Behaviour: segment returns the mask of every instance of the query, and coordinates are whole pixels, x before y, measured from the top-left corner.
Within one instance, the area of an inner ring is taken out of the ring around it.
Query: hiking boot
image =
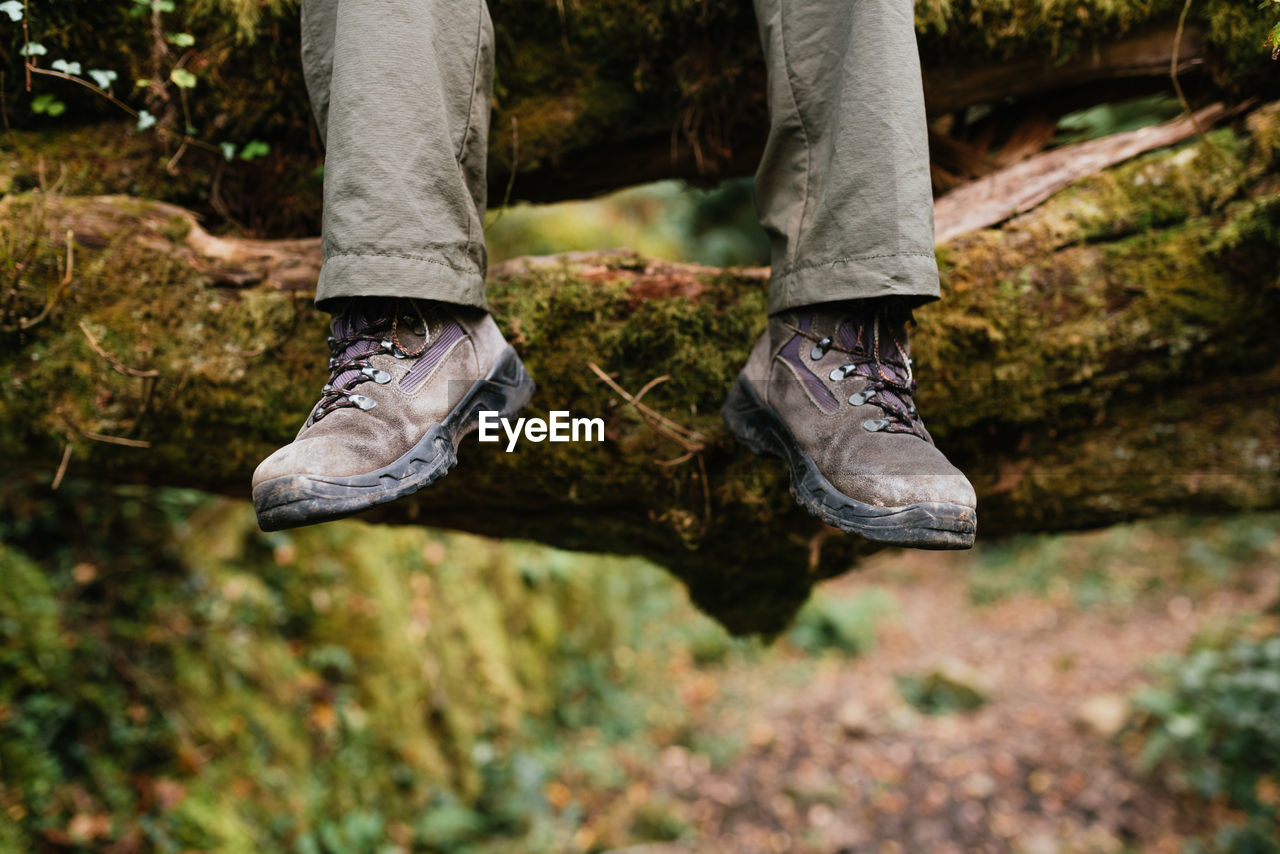
[[[456,462],[456,450],[465,435],[478,427],[478,413],[489,409],[511,417],[529,401],[535,385],[489,315],[480,309],[403,299],[365,298],[352,300],[331,321],[329,380],[294,441],[260,463],[253,477],[253,498],[261,529],[271,531],[335,519],[411,494],[441,478]]]
[[[732,388],[722,413],[732,432],[754,452],[780,455],[791,468],[791,491],[801,505],[828,524],[876,542],[927,549],[959,549],[972,547],[976,530],[976,496],[969,482],[936,448],[913,402],[916,385],[908,352],[906,330],[911,310],[898,302],[880,300],[827,305],[785,313],[772,319]]]

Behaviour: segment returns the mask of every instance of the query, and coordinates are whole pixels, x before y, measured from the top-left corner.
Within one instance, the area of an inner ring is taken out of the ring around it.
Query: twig
[[[73,251],[74,241],[74,229],[68,228],[65,241],[67,253],[67,265],[66,270],[60,284],[63,288],[70,284],[73,272],[74,264],[74,255]]]
[[[635,406],[638,411],[649,420],[653,426],[663,432],[687,452],[698,453],[705,449],[704,438],[701,434],[686,428],[651,409],[623,389],[597,365],[593,362],[587,362],[588,367],[613,390],[627,401]]]
[[[636,394],[633,402],[637,403],[651,390],[658,385],[669,380],[671,375],[663,375],[653,379],[644,385]]]
[[[81,435],[91,440],[110,444],[120,445],[127,447],[147,449],[151,447],[151,442],[142,440],[137,440],[107,435],[81,429],[80,430]]]
[[[178,175],[177,163],[186,151],[191,140],[190,136],[184,136],[178,149],[166,164],[165,169],[171,175]]]
[[[704,520],[702,530],[704,535],[709,529],[711,524],[712,510],[709,482],[707,472],[704,455],[698,454],[696,457],[698,463],[704,498]]]
[[[24,48],[30,44],[28,21],[29,17],[28,0],[23,0],[23,36]],[[31,76],[32,64],[29,56],[25,57],[24,65],[26,69],[26,91],[30,93],[31,87]]]
[[[63,79],[80,85],[101,96],[134,118],[139,118],[139,112],[115,96],[111,92],[77,76],[58,71],[43,69],[32,65],[27,63],[28,72]],[[157,134],[169,139],[178,139],[185,145],[190,145],[221,155],[221,149],[214,145],[203,140],[183,134],[179,134],[167,128],[157,126],[155,130]]]
[[[491,228],[500,221],[509,204],[515,182],[518,163],[518,122],[516,117],[512,115],[512,155],[511,170],[501,206],[494,218],[485,228]]]
[[[113,104],[131,115],[135,119],[139,117],[139,113],[127,104],[119,99],[110,92],[80,77],[60,71],[40,68],[32,65],[28,61],[28,71],[42,75],[66,80],[80,85],[105,98]]]
[[[51,485],[51,489],[56,491],[59,487],[67,471],[72,451],[72,445],[70,439],[68,439],[57,471]]]
[[[82,319],[78,324],[80,329],[86,337],[91,347],[100,357],[109,362],[117,372],[127,376],[140,377],[160,377],[158,370],[143,370],[126,367],[101,347]]]
[[[1185,113],[1189,118],[1199,137],[1207,147],[1214,151],[1225,164],[1233,166],[1230,159],[1224,151],[1209,138],[1205,129],[1186,98],[1179,79],[1178,66],[1181,46],[1185,25],[1193,0],[1185,0],[1176,28],[1170,62],[1170,78],[1178,99]],[[1232,170],[1237,172],[1237,177],[1242,177],[1238,170]]]
[[[4,70],[0,70],[0,116],[3,120],[3,125],[6,132],[12,133],[7,113],[7,107],[5,95],[5,86],[6,82]]]
[[[1205,133],[1203,129],[1191,108],[1181,86],[1178,74],[1178,66],[1180,50],[1186,20],[1192,4],[1192,0],[1185,0],[1176,28],[1170,62],[1170,77],[1177,96],[1185,112],[1191,119],[1198,133],[1203,137]]]
[[[684,427],[660,414],[639,402],[639,396],[632,396],[622,388],[594,362],[588,362],[588,366],[607,384],[629,402],[634,403],[640,411],[670,428],[696,441],[704,440],[702,434]],[[644,387],[646,391],[654,385],[657,381],[652,381]]]
[[[68,229],[66,236],[67,258],[67,268],[60,280],[57,288],[39,313],[30,319],[20,318],[18,324],[19,328],[24,330],[32,328],[46,319],[69,286],[71,282],[74,264],[73,244],[74,240],[74,229]]]
[[[612,389],[630,403],[650,421],[651,425],[666,435],[687,452],[681,456],[671,461],[654,460],[655,464],[667,467],[679,465],[693,458],[697,460],[704,501],[704,515],[701,533],[705,534],[711,523],[711,501],[709,484],[704,456],[701,452],[705,450],[704,437],[700,434],[674,422],[640,402],[641,398],[656,386],[670,379],[669,375],[662,375],[651,380],[634,396],[625,391],[594,362],[588,362],[588,367]]]
[[[17,298],[22,276],[37,251],[40,236],[43,231],[47,206],[43,164],[43,156],[37,155],[37,170],[39,191],[33,194],[38,203],[32,205],[31,216],[31,238],[21,257],[12,267],[12,276],[6,284],[5,301],[3,316],[7,319],[11,314],[11,310]],[[6,245],[6,256],[12,258],[13,254]]]

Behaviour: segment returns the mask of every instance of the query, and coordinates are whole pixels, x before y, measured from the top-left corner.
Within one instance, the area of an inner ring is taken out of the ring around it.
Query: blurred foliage
[[[786,636],[790,643],[806,653],[816,655],[831,649],[849,655],[863,654],[873,651],[881,622],[897,613],[898,606],[896,598],[886,590],[872,588],[847,596],[834,596],[819,589],[799,612]]]
[[[768,265],[770,248],[767,236],[757,223],[752,179],[731,179],[712,189],[693,188],[680,181],[662,181],[615,193],[600,199],[545,205],[520,204],[488,214],[485,236],[491,263],[519,256],[621,248],[634,250],[641,255],[718,267]]]
[[[635,775],[672,747],[703,758],[709,768],[724,768],[744,753],[750,716],[761,695],[805,684],[828,651],[857,655],[873,650],[878,627],[900,607],[888,589],[828,585],[801,613],[786,642],[765,654],[694,612],[671,577],[640,561],[570,554],[528,544],[346,522],[269,535],[259,532],[248,505],[182,490],[108,489],[72,480],[58,491],[14,480],[0,487],[0,815],[0,852],[194,850],[352,854],[398,851],[546,854],[685,838],[692,830],[682,804],[632,795]],[[1142,701],[1150,719],[1148,760],[1175,769],[1204,795],[1237,799],[1251,823],[1223,831],[1214,852],[1272,851],[1259,843],[1276,818],[1280,638],[1211,638]],[[1220,520],[1171,520],[1093,534],[984,545],[969,563],[972,578],[1030,567],[1034,581],[1021,592],[1055,591],[1055,577],[1073,584],[1098,567],[1128,584],[1120,552],[1178,593],[1207,591],[1261,560],[1274,561],[1274,516]],[[921,712],[944,714],[976,709],[987,699],[980,674],[945,663],[897,677],[899,693]]]
[[[899,693],[906,702],[923,713],[936,716],[977,710],[987,702],[986,694],[964,673],[954,668],[940,667],[931,669],[919,674],[900,674],[894,678]]]
[[[1280,851],[1280,633],[1273,632],[1264,637],[1199,647],[1183,659],[1165,664],[1161,684],[1136,696],[1135,705],[1145,713],[1145,743],[1141,758],[1148,770],[1158,765],[1170,770],[1176,781],[1208,801],[1223,799],[1246,815],[1245,823],[1225,826],[1211,842],[1197,843],[1197,849],[1222,854],[1273,854]]]
[[[1176,118],[1183,113],[1183,108],[1175,97],[1165,94],[1157,94],[1110,103],[1101,104],[1067,114],[1060,118],[1058,124],[1059,134],[1054,144],[1065,145],[1103,137],[1112,134],[1130,131],[1153,125]]]
[[[970,597],[977,604],[990,604],[1009,595],[1026,592],[1071,599],[1079,607],[1129,607],[1142,597],[1178,590],[1200,595],[1227,584],[1241,571],[1261,561],[1280,560],[1280,517],[1276,514],[1253,514],[1226,518],[1170,518],[1120,525],[1082,535],[1063,534],[1012,537],[992,543],[979,543],[969,575]]]
[[[0,851],[68,850],[277,851],[332,854],[384,851],[387,844],[427,851],[557,851],[583,820],[580,811],[552,809],[545,791],[556,772],[597,759],[596,785],[624,783],[606,752],[561,752],[564,731],[592,730],[607,746],[665,720],[678,728],[685,714],[664,664],[689,635],[720,631],[691,609],[669,577],[640,561],[581,557],[516,543],[503,546],[469,537],[341,523],[290,533],[262,534],[248,505],[184,491],[97,487],[69,481],[57,493],[6,485],[0,498],[0,812],[7,816]],[[672,825],[651,815],[636,825],[669,837]]]

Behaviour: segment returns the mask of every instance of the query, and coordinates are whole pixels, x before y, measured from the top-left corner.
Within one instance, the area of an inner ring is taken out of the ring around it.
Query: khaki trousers
[[[494,59],[493,30],[485,0],[302,0],[303,62],[307,85],[326,150],[323,223],[323,263],[316,301],[352,296],[407,296],[484,307],[486,256],[482,226],[486,200],[486,156]],[[911,0],[754,0],[768,71],[769,134],[755,182],[759,219],[772,241],[771,313],[810,304],[891,295],[938,296],[924,103]]]

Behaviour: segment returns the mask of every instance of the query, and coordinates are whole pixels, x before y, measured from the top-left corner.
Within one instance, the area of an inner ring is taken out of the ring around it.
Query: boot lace
[[[910,320],[910,309],[887,303],[879,306],[868,316],[864,311],[843,320],[836,327],[837,337],[843,338],[844,324],[851,324],[854,330],[852,347],[787,323],[790,330],[815,343],[809,355],[815,362],[831,351],[847,354],[848,362],[832,370],[828,378],[838,383],[850,377],[864,378],[865,384],[847,400],[852,407],[872,403],[883,411],[883,418],[864,420],[863,427],[870,432],[910,433],[926,439],[923,425],[913,400],[917,387],[907,343],[906,327]]]
[[[369,358],[382,353],[394,355],[397,359],[416,359],[426,352],[431,342],[427,321],[417,300],[361,300],[342,310],[334,316],[328,341],[330,352],[328,381],[321,390],[321,397],[308,420],[312,425],[337,409],[354,407],[367,412],[378,405],[373,398],[354,392],[359,385],[369,382],[384,384],[391,382],[391,373],[370,365]],[[412,331],[423,338],[421,345],[413,350],[401,346],[399,335],[405,301],[409,303],[416,318],[416,327]]]

